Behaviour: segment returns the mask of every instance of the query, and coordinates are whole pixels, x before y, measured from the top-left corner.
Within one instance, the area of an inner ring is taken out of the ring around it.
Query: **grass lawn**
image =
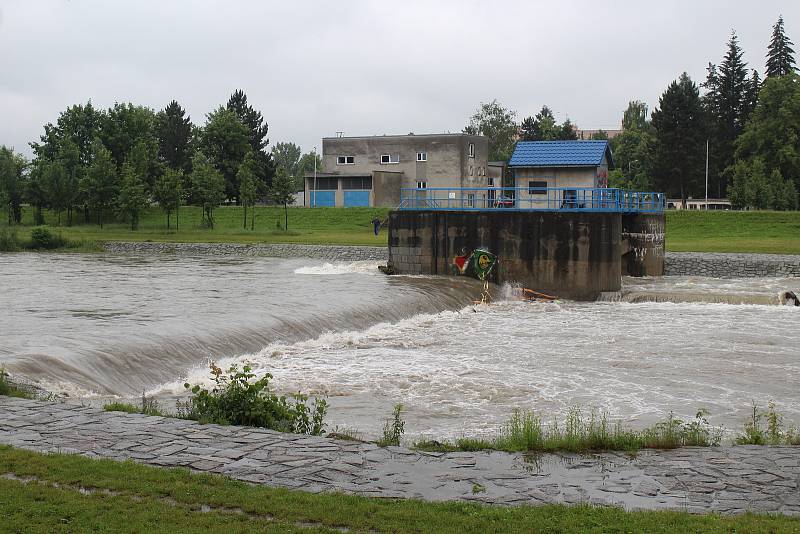
[[[668,211],[666,222],[666,246],[668,251],[727,252],[743,252],[789,254],[800,254],[800,212],[780,212],[758,211],[745,212],[729,211],[712,212],[698,211]]]
[[[200,227],[201,210],[193,206],[185,206],[180,211],[180,231],[167,231],[165,217],[158,208],[149,208],[142,216],[139,230],[133,232],[127,224],[113,222],[100,229],[98,225],[81,223],[70,227],[62,226],[58,229],[65,238],[85,243],[115,240],[181,242],[282,243],[360,245],[387,246],[387,237],[385,229],[376,238],[372,231],[371,221],[374,216],[384,220],[389,208],[309,208],[295,207],[289,209],[289,231],[281,230],[276,224],[283,224],[283,209],[278,207],[256,207],[256,228],[253,232],[242,228],[242,209],[234,206],[221,207],[215,210],[216,225],[213,230]],[[667,211],[666,248],[670,251],[749,252],[788,254],[800,254],[800,212]],[[27,207],[24,211],[24,226],[18,229],[19,238],[27,238],[32,220],[32,210]],[[46,221],[55,227],[57,220],[53,213],[46,213]]]
[[[800,532],[800,519],[780,516],[746,515],[735,517],[711,515],[692,515],[680,512],[627,512],[614,508],[551,505],[547,506],[504,508],[454,502],[432,503],[408,500],[375,499],[338,494],[314,494],[250,485],[219,476],[193,473],[182,469],[163,469],[126,462],[95,460],[73,455],[52,454],[44,455],[0,445],[0,505],[0,532],[195,532],[199,531],[256,532],[331,531],[342,528],[358,532],[610,532]]]
[[[78,218],[79,224],[66,227],[66,217],[62,213],[62,226],[58,229],[65,238],[78,241],[115,241],[203,242],[252,243],[292,243],[315,244],[367,245],[387,246],[387,235],[385,229],[376,237],[373,232],[371,221],[374,216],[384,220],[388,212],[388,208],[322,208],[308,209],[299,207],[289,208],[289,231],[276,227],[284,224],[284,211],[282,207],[256,207],[255,231],[243,228],[243,209],[235,206],[220,207],[214,211],[215,223],[214,230],[200,227],[201,209],[194,206],[181,207],[179,230],[174,229],[174,214],[172,218],[172,230],[166,230],[166,218],[159,208],[149,208],[142,214],[138,231],[131,231],[130,225],[116,222],[105,224],[102,229],[96,224],[83,224],[82,217]],[[28,208],[23,212],[23,224],[30,226],[34,220],[32,210]],[[55,226],[58,220],[53,213],[45,213],[46,222]],[[27,228],[19,229],[20,237],[27,237]]]

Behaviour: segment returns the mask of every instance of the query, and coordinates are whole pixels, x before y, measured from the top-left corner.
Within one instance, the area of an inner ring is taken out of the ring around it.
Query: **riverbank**
[[[256,222],[254,230],[243,228],[243,213],[241,207],[227,206],[215,209],[215,227],[211,230],[200,225],[201,209],[194,206],[181,207],[179,229],[175,229],[174,217],[168,230],[164,213],[154,206],[142,212],[139,228],[134,231],[122,222],[106,223],[102,229],[91,221],[87,223],[76,216],[73,226],[68,226],[62,213],[61,224],[55,213],[45,212],[45,221],[67,240],[84,243],[118,241],[263,244],[272,243],[385,246],[387,234],[374,235],[371,221],[375,218],[385,221],[389,208],[308,208],[296,207],[289,209],[289,229],[283,229],[283,208],[256,206]],[[674,211],[666,211],[666,249],[672,252],[706,252],[784,254],[800,254],[800,212]],[[16,227],[21,237],[26,237],[33,225],[33,212],[26,207],[23,211],[23,225]]]
[[[566,504],[594,504],[645,510],[673,510],[697,513],[741,514],[747,512],[773,512],[793,516],[800,515],[798,479],[800,472],[800,447],[694,447],[665,451],[641,451],[637,456],[609,453],[589,455],[547,454],[534,457],[498,452],[450,453],[425,453],[398,447],[380,448],[373,444],[280,433],[263,429],[199,424],[185,420],[112,412],[70,403],[55,403],[0,397],[0,443],[32,451],[71,453],[92,458],[131,459],[139,463],[165,467],[183,467],[261,485],[313,492],[338,492],[370,497],[457,501],[514,506]],[[45,471],[20,475],[44,476]]]

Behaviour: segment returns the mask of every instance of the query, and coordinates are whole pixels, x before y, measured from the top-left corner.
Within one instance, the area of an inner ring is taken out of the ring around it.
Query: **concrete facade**
[[[488,137],[461,134],[446,134],[416,135],[411,134],[399,136],[344,137],[323,138],[322,162],[324,167],[316,174],[321,199],[324,192],[328,191],[326,198],[333,198],[335,206],[346,206],[346,191],[360,191],[368,194],[369,205],[394,207],[400,204],[400,188],[473,187],[485,187],[488,183],[489,170],[488,159]],[[354,184],[348,178],[365,178],[371,180],[371,188],[346,189]],[[312,199],[314,184],[314,177],[306,175],[305,183],[307,198]]]
[[[530,182],[547,182],[546,188],[598,188],[607,186],[608,168],[608,160],[604,157],[601,165],[589,167],[526,167],[514,169],[515,187],[525,189],[517,193],[520,199],[530,199],[535,201],[539,196],[546,197],[546,195],[531,194]]]

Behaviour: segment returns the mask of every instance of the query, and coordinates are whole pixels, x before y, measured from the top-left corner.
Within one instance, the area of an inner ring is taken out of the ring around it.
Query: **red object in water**
[[[462,256],[455,256],[453,263],[458,269],[462,275],[465,271],[469,260],[469,256],[466,255]]]

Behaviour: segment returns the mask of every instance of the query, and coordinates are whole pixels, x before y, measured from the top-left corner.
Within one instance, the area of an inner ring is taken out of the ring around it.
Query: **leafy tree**
[[[549,107],[545,105],[534,117],[528,117],[523,120],[521,127],[521,135],[520,139],[524,141],[532,141],[553,140],[557,138],[559,129],[552,112]]]
[[[213,228],[214,222],[213,215],[213,211],[225,198],[225,179],[222,173],[215,168],[204,155],[200,153],[196,153],[192,162],[192,180],[193,195],[197,202],[203,209],[203,225],[209,228]]]
[[[144,180],[144,176],[137,171],[133,164],[126,162],[123,166],[121,174],[119,193],[116,199],[116,207],[119,214],[124,217],[129,217],[131,224],[131,230],[138,230],[140,212],[147,206],[148,200]]]
[[[54,161],[57,157],[58,151],[63,140],[68,139],[76,145],[80,155],[79,159],[83,167],[88,167],[92,160],[92,146],[95,138],[99,136],[101,124],[104,118],[104,112],[95,109],[89,100],[86,105],[74,105],[68,108],[60,114],[56,124],[49,123],[44,126],[45,133],[40,137],[40,142],[29,143],[37,160],[42,159],[48,161]]]
[[[81,189],[88,207],[96,212],[99,226],[103,228],[103,214],[111,204],[117,193],[117,171],[110,151],[106,149],[98,137],[92,145],[92,151],[93,159],[85,175],[81,181]]]
[[[275,173],[275,164],[271,155],[266,148],[270,141],[266,137],[268,130],[268,125],[264,120],[262,114],[251,106],[248,102],[246,94],[241,90],[237,90],[231,96],[226,106],[228,110],[234,112],[243,124],[248,128],[250,146],[257,164],[257,179],[259,187],[263,192],[267,190]]]
[[[49,208],[56,212],[59,226],[61,223],[61,215],[68,207],[70,194],[68,173],[61,161],[58,160],[45,163],[43,169],[43,184],[45,193],[46,203]]]
[[[248,151],[251,151],[249,130],[234,112],[222,107],[207,115],[207,122],[201,134],[200,139],[202,150],[209,160],[223,176],[225,198],[238,200],[239,186],[237,175],[239,167]]]
[[[310,152],[303,155],[299,160],[295,177],[295,187],[297,191],[303,190],[305,185],[305,176],[313,173],[315,166],[318,172],[322,169],[322,158],[318,153]]]
[[[518,134],[518,127],[515,120],[516,112],[508,109],[497,102],[497,99],[487,103],[482,103],[476,112],[470,119],[469,125],[464,128],[463,132],[472,135],[482,135],[489,138],[489,149],[488,160],[493,161],[507,161],[511,157]]]
[[[733,167],[733,180],[729,192],[730,198],[733,206],[740,209],[745,208],[787,210],[797,209],[797,191],[791,179],[784,179],[776,168],[770,174],[762,158],[756,157],[749,161],[740,161]]]
[[[622,125],[623,130],[645,130],[648,125],[647,105],[643,102],[636,100],[634,100],[629,102],[628,106],[623,114]]]
[[[247,212],[249,206],[251,209],[251,230],[254,230],[255,203],[257,196],[257,191],[256,187],[258,162],[253,152],[249,152],[246,156],[241,166],[239,167],[238,176],[240,187],[239,197],[243,208],[243,228],[247,229]]]
[[[780,15],[778,20],[773,27],[773,33],[768,49],[766,67],[766,78],[777,77],[796,72],[796,68],[793,47],[792,49],[793,42],[785,35],[783,18]]]
[[[759,157],[767,167],[766,172],[770,173],[777,169],[781,176],[794,180],[795,187],[800,189],[800,146],[797,141],[800,137],[800,75],[793,73],[783,76],[766,78],[759,95],[758,104],[743,132],[736,141],[736,159],[750,162]]]
[[[608,132],[602,129],[600,129],[596,132],[591,134],[590,139],[593,140],[607,140],[609,139]]]
[[[659,108],[652,113],[652,124],[655,130],[654,149],[655,157],[653,173],[654,186],[672,196],[679,195],[684,203],[688,195],[697,190],[704,172],[705,138],[703,131],[703,119],[699,91],[696,85],[687,74],[683,73],[678,80],[672,82],[659,99]]]
[[[282,168],[289,176],[298,177],[298,169],[302,152],[300,146],[291,142],[279,142],[273,146],[271,152],[275,165],[276,170]]]
[[[165,213],[167,218],[167,229],[170,230],[170,216],[174,210],[176,216],[175,220],[176,230],[179,229],[179,210],[182,199],[184,178],[182,172],[171,167],[167,167],[165,171],[156,181],[153,193],[154,199]]]
[[[285,218],[284,230],[288,230],[288,205],[294,203],[294,192],[295,194],[294,180],[281,169],[279,169],[274,180],[269,192],[270,200],[276,204],[281,204],[284,206]]]
[[[47,204],[46,191],[44,183],[45,167],[51,163],[39,159],[32,165],[32,169],[28,180],[26,186],[25,196],[28,202],[34,209],[33,217],[35,225],[42,225],[45,223],[43,211]]]
[[[23,173],[26,166],[27,162],[22,155],[15,153],[12,149],[5,146],[0,146],[0,198],[7,209],[9,225],[21,223],[21,206],[25,191],[25,177]]]
[[[151,188],[157,173],[155,164],[158,154],[158,143],[155,130],[156,116],[152,109],[130,103],[117,103],[104,114],[101,126],[101,138],[105,147],[110,151],[119,172],[124,163],[131,160],[135,148],[137,151],[137,172],[147,172],[143,179]]]
[[[57,162],[63,167],[65,175],[64,182],[64,186],[55,202],[57,204],[67,211],[67,224],[71,226],[73,210],[79,202],[79,186],[81,178],[85,172],[86,168],[81,161],[80,151],[77,145],[70,137],[62,139],[59,143],[57,157]],[[51,198],[50,202],[52,207],[54,201]],[[60,211],[59,213],[59,225],[60,223]]]
[[[557,140],[577,140],[578,136],[575,128],[571,121],[567,118],[561,126],[557,128],[556,137]]]
[[[192,125],[190,117],[186,115],[185,111],[179,104],[174,100],[156,115],[155,129],[158,146],[158,158],[171,169],[185,173],[191,173],[192,137]]]

